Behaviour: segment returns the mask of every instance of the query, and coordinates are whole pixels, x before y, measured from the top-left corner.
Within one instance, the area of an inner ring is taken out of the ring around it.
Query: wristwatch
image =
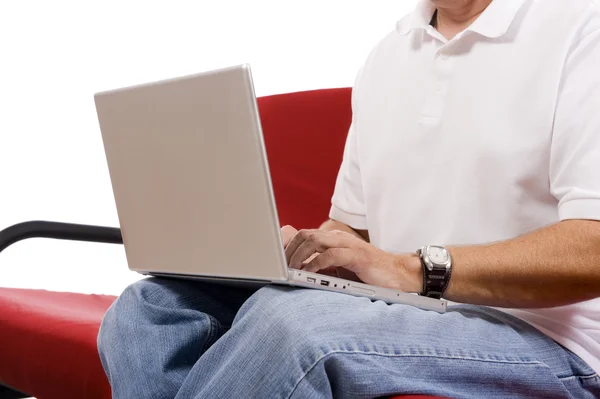
[[[417,253],[421,261],[423,272],[423,291],[420,295],[438,299],[442,297],[450,279],[452,268],[452,261],[451,256],[448,250],[441,246],[429,245],[418,249]]]

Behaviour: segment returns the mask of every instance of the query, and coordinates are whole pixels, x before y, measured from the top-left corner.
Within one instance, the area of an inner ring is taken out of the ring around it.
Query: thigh
[[[119,297],[119,301],[126,302],[124,306],[132,310],[138,307],[145,308],[151,308],[159,313],[162,308],[166,317],[170,314],[175,315],[175,311],[193,311],[210,316],[226,329],[230,327],[235,316],[242,305],[257,289],[248,288],[239,286],[205,282],[197,280],[161,277],[151,277],[133,284]]]
[[[328,389],[336,397],[371,397],[402,393],[420,393],[456,397],[499,397],[514,398],[537,397],[596,397],[600,385],[598,377],[591,368],[580,359],[528,324],[512,316],[491,308],[466,305],[452,305],[446,313],[441,314],[404,305],[392,305],[325,291],[269,287],[260,290],[245,303],[236,317],[233,329],[238,323],[256,333],[257,329],[271,335],[276,346],[270,349],[282,369],[295,376],[293,391],[296,397],[318,396],[315,389]]]

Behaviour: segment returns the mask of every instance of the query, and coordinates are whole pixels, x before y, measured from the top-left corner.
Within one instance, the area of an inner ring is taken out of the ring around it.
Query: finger
[[[291,268],[300,268],[304,262],[305,263],[318,252],[322,252],[329,248],[322,247],[318,242],[310,239],[306,239],[296,250],[292,255],[288,264]]]
[[[303,269],[308,272],[315,272],[332,267],[342,267],[351,270],[356,262],[356,252],[347,248],[331,248],[326,250],[304,266]]]
[[[321,253],[318,252],[315,252],[307,259],[301,264],[303,264],[307,263],[311,261],[317,256]],[[302,265],[298,266],[294,268],[301,269]],[[291,267],[293,266],[288,266]]]
[[[312,230],[314,231],[298,233],[304,237],[304,241],[295,250],[291,255],[288,264],[290,267],[297,268],[301,266],[303,262],[316,252],[323,252],[329,248],[342,247],[347,246],[346,237],[342,234],[333,232],[318,230]]]
[[[317,230],[304,230],[304,229],[297,232],[292,239],[288,244],[285,249],[286,259],[289,265],[292,256],[300,245],[304,242],[307,236],[312,232]]]
[[[321,253],[318,252],[315,252],[314,254],[309,257],[309,258],[304,261],[304,263],[307,263],[311,261],[317,256]]]
[[[281,232],[282,240],[284,248],[286,247],[297,233],[298,231],[293,227],[288,225],[281,227]]]

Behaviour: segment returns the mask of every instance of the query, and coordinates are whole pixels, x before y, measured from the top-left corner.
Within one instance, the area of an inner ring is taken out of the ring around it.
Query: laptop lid
[[[131,269],[139,272],[278,281],[287,280],[287,270],[250,69],[247,64],[220,70],[95,94],[95,102],[128,263]]]

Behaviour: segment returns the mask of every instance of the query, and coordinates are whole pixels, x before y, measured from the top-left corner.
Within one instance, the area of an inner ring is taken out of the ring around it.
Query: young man
[[[238,289],[226,290],[202,283],[152,278],[138,282],[127,289],[106,314],[99,336],[100,354],[116,398],[193,398],[246,397],[269,398],[373,397],[405,393],[421,393],[459,398],[600,397],[600,292],[600,46],[600,9],[589,0],[424,0],[371,53],[357,79],[353,93],[353,121],[332,201],[330,218],[320,229],[297,232],[290,226],[282,230],[289,265],[312,271],[339,272],[367,283],[459,301],[445,315],[328,292],[267,287],[254,293]]]

